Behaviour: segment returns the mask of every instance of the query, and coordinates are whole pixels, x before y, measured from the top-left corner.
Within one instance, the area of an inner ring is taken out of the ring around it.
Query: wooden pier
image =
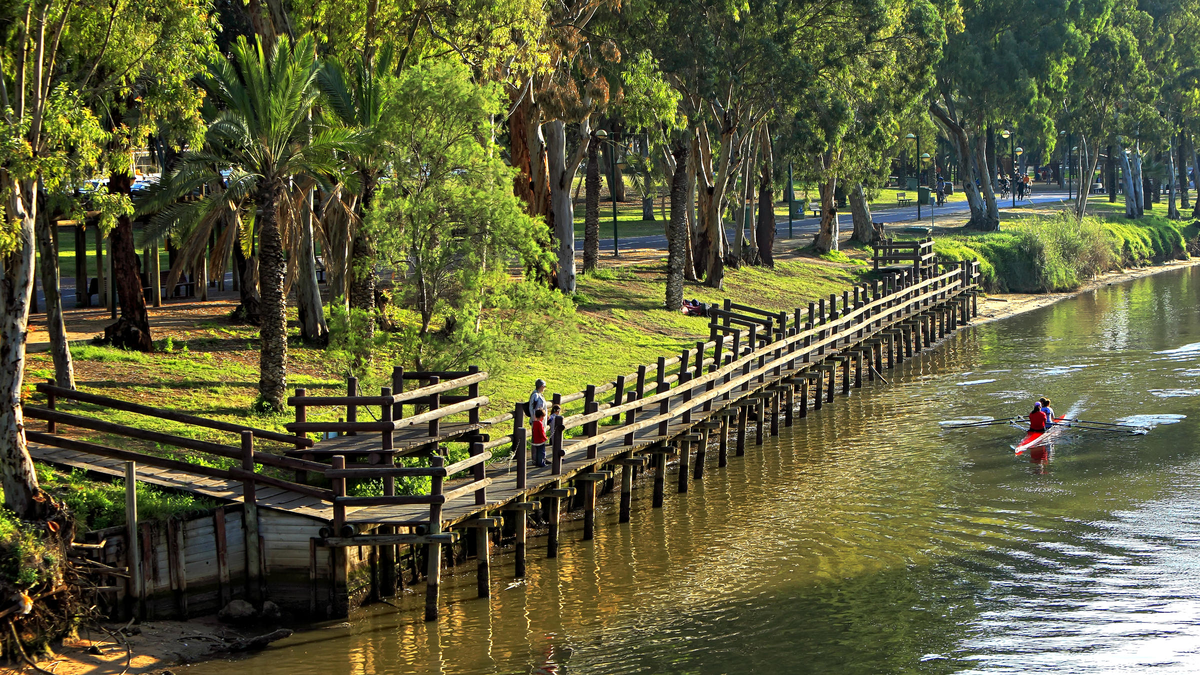
[[[143,478],[164,485],[196,480],[193,491],[245,505],[245,524],[264,509],[304,520],[278,539],[262,539],[258,557],[244,566],[255,590],[296,611],[343,617],[351,605],[351,579],[361,580],[369,598],[390,597],[404,584],[425,581],[427,620],[438,618],[442,565],[468,551],[477,559],[479,595],[489,594],[492,544],[511,541],[519,577],[525,573],[529,554],[528,513],[540,510],[548,526],[546,557],[557,556],[564,499],[583,512],[583,539],[594,535],[596,498],[620,490],[620,522],[629,522],[632,486],[637,473],[653,473],[653,505],[661,508],[667,494],[666,469],[669,459],[678,458],[677,492],[683,492],[713,464],[719,468],[835,398],[884,379],[884,372],[934,346],[975,316],[978,264],[934,262],[883,272],[878,280],[789,312],[772,312],[728,302],[711,313],[709,340],[610,382],[551,398],[566,411],[562,424],[551,430],[550,467],[529,466],[529,431],[522,404],[492,419],[479,419],[488,397],[478,395],[484,372],[410,373],[395,369],[391,385],[376,395],[363,395],[352,380],[345,396],[307,396],[304,388],[288,399],[296,417],[286,435],[202,420],[240,436],[240,447],[228,447],[123,427],[54,410],[55,398],[71,397],[100,405],[132,405],[39,384],[50,400],[47,408],[26,407],[28,417],[48,421],[48,432],[31,432],[34,456],[47,462],[112,474],[121,461],[135,461],[154,469]],[[54,426],[66,424],[142,438],[241,461],[241,468],[215,469],[72,440],[56,435]],[[257,576],[264,550],[294,550],[294,578],[306,577],[309,583],[273,590],[274,574]],[[255,436],[292,446],[283,456],[254,452]],[[426,494],[396,494],[396,479],[429,480]],[[307,421],[313,408],[335,408],[342,421]],[[447,442],[466,446],[466,457],[452,464],[444,454]],[[360,494],[353,486],[381,482],[382,494]],[[511,459],[488,465],[495,451],[510,449]],[[335,438],[312,442],[311,433],[336,434]],[[132,410],[161,417],[165,410]]]

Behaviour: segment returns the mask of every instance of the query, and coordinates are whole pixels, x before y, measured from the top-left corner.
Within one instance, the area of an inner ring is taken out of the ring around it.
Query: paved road
[[[917,206],[880,209],[872,212],[873,221],[892,224],[907,223],[917,226]],[[942,207],[922,207],[920,224],[926,226],[940,218],[970,212],[966,201],[950,203]],[[648,235],[635,237],[620,237],[620,250],[645,249],[650,248],[667,249],[667,242],[664,235]],[[1017,207],[1066,201],[1066,191],[1036,192],[1030,199],[1017,202]],[[792,228],[795,238],[815,236],[819,225],[819,218],[793,219]],[[786,239],[789,235],[788,219],[784,218],[776,222],[776,239]],[[607,238],[600,241],[601,250],[613,251],[613,238]],[[1012,200],[1003,200],[999,205],[1002,210],[1011,208]],[[842,227],[848,227],[850,222],[848,214],[843,214]],[[583,240],[579,237],[576,242],[577,250],[582,250]],[[734,236],[731,228],[728,236]]]

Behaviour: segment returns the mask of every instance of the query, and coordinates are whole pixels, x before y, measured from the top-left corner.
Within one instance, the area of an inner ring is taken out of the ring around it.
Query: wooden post
[[[653,457],[655,472],[653,488],[652,508],[662,508],[664,503],[665,483],[665,474],[666,454],[663,452],[656,452]]]
[[[486,479],[486,468],[484,463],[478,463],[473,468],[473,480],[479,484]],[[486,490],[486,486],[483,486],[475,491],[475,506],[481,506],[486,505],[487,501]],[[484,451],[482,442],[475,442],[470,444],[469,449],[469,456],[474,457],[481,455]]]
[[[718,440],[718,466],[722,468],[727,467],[728,449],[728,435],[730,423],[730,417],[727,415],[722,415],[721,418],[720,436]]]
[[[515,457],[517,475],[516,479],[517,489],[522,490],[526,488],[527,482],[527,437],[528,431],[524,425],[525,408],[523,403],[517,403],[514,408],[513,419],[514,428],[513,433],[513,449]]]
[[[824,397],[823,388],[825,375],[823,370],[816,371],[814,399],[813,404],[813,410],[822,410]]]
[[[826,403],[833,403],[836,389],[836,378],[838,370],[838,362],[835,360],[832,365],[833,366],[829,371],[829,381],[826,394]]]
[[[737,435],[735,449],[735,455],[740,457],[745,455],[746,430],[748,414],[748,405],[739,405],[738,416],[738,422]]]
[[[771,430],[771,436],[775,437],[779,435],[780,403],[781,405],[782,392],[776,389],[771,398],[772,409]]]
[[[380,597],[395,597],[397,585],[396,564],[396,545],[390,544],[378,547]],[[393,429],[385,429],[382,433],[381,453],[384,466],[395,467]],[[383,479],[384,496],[395,496],[395,477],[386,475]],[[389,422],[393,421],[393,404],[381,404],[381,421]],[[379,533],[383,535],[396,534],[395,526],[385,525],[379,527]],[[392,389],[388,387],[381,387],[380,394],[382,398],[392,397]]]
[[[794,400],[795,388],[794,384],[789,384],[786,390],[785,426],[789,427],[793,426],[794,405]]]
[[[686,493],[688,489],[688,485],[690,469],[691,441],[687,440],[685,435],[685,438],[677,442],[679,454],[678,493]]]
[[[515,514],[514,562],[515,562],[514,576],[517,578],[523,578],[526,574],[526,555],[527,533],[527,511],[521,508]]]
[[[490,545],[489,528],[485,526],[474,527],[476,542],[477,564],[477,591],[480,598],[490,598]],[[486,516],[486,512],[482,515]]]
[[[480,423],[480,408],[474,407],[468,413],[468,422],[473,425]],[[477,398],[479,395],[479,382],[468,385],[468,394],[470,398]],[[479,373],[480,367],[473,365],[468,367],[468,374],[473,375]]]
[[[228,561],[228,546],[226,530],[226,514],[224,506],[216,508],[213,515],[214,535],[216,550],[216,557],[218,592],[218,601],[222,608],[232,599],[231,579]]]
[[[864,352],[860,349],[855,351],[853,355],[855,366],[855,388],[862,388],[863,384],[863,356]]]
[[[612,406],[616,407],[621,405],[624,397],[625,381],[625,376],[621,375],[616,378],[615,383],[615,391]],[[615,424],[619,424],[621,420],[620,417],[620,413],[613,415],[611,421]]]
[[[693,377],[696,378],[702,377],[704,373],[703,364],[705,360],[705,342],[701,341],[696,341],[696,358],[695,371]]]
[[[428,544],[428,552],[427,556],[425,621],[436,621],[439,616],[439,592],[442,556],[440,542],[434,541]],[[429,534],[440,534],[442,530],[441,516],[442,512],[442,503],[430,503],[430,518],[428,528]],[[431,479],[430,496],[437,496],[442,494],[443,486],[443,477],[434,475]],[[439,468],[444,466],[444,458],[435,453],[430,459],[431,468]],[[344,458],[341,463],[344,468]],[[334,457],[335,462],[339,457]]]
[[[547,558],[556,558],[558,550],[558,540],[560,521],[561,517],[560,512],[561,499],[557,496],[551,496],[542,503],[547,504],[548,512],[547,517],[548,521]],[[559,487],[560,483],[556,481],[551,485],[555,489]]]
[[[551,434],[552,464],[552,475],[561,475],[563,454],[562,448],[563,430],[560,424],[556,422],[553,429],[550,430]],[[561,406],[561,394],[554,394],[553,399],[553,404]]]
[[[757,418],[757,423],[755,426],[755,445],[760,447],[763,443],[766,421],[766,413],[767,409],[765,403],[765,398],[761,397],[754,398]]]
[[[800,381],[800,393],[799,416],[801,418],[806,418],[808,413],[809,383],[808,377],[806,376]]]
[[[251,603],[257,606],[261,601],[262,590],[261,585],[262,553],[260,549],[260,531],[258,519],[256,497],[256,487],[254,479],[244,479],[243,484],[243,500],[244,508],[243,519],[246,555],[246,591]],[[242,469],[252,474],[255,470],[253,431],[241,431]]]
[[[392,390],[396,396],[403,393],[405,389],[404,378],[405,370],[398,366],[394,366],[392,373]],[[404,416],[402,403],[395,403],[392,407],[392,420],[402,419]]]
[[[440,419],[434,419],[428,422],[428,436],[435,437],[440,434]],[[438,410],[441,406],[441,393],[436,393],[431,395],[431,400],[429,406],[429,412]],[[435,385],[440,383],[440,377],[432,375],[429,379],[430,386]]]
[[[130,614],[144,615],[144,601],[145,589],[140,567],[141,555],[138,538],[138,522],[136,488],[137,475],[135,462],[125,462],[126,517],[127,521],[126,534],[127,538],[126,555],[129,576],[128,587],[129,608]]]
[[[633,466],[629,463],[623,463],[621,466],[621,491],[619,515],[619,523],[625,523],[630,522],[631,510],[631,498],[633,475]]]
[[[583,540],[588,541],[594,539],[596,496],[596,483],[591,480],[583,481]]]
[[[696,451],[696,455],[693,462],[693,480],[700,480],[703,478],[704,466],[709,433],[706,428],[701,434],[701,439],[697,444]]]
[[[347,379],[347,397],[358,397],[358,378],[350,375]],[[350,402],[347,406],[347,416],[346,420],[348,424],[353,424],[357,422],[357,404]],[[345,435],[354,436],[358,433],[354,431],[347,431]]]

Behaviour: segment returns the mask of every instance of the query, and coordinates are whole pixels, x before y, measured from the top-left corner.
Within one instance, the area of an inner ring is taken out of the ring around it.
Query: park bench
[[[905,206],[910,205],[913,201],[913,199],[907,196],[906,192],[897,192],[897,202],[899,206]]]
[[[813,217],[819,217],[821,214],[821,204],[820,200],[813,200],[809,202],[809,209],[812,213]]]
[[[923,240],[909,241],[897,241],[890,239],[886,239],[879,243],[872,244],[873,252],[873,270],[879,270],[883,268],[898,266],[911,267],[915,270],[925,269],[934,265],[936,258],[933,249],[933,241],[931,237]]]

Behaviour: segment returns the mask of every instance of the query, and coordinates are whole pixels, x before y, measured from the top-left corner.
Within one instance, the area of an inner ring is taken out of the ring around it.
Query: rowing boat
[[[1016,455],[1021,455],[1028,449],[1048,444],[1052,438],[1060,433],[1063,428],[1065,428],[1064,422],[1066,418],[1064,415],[1053,419],[1053,424],[1043,431],[1028,431],[1019,444],[1014,449]]]

